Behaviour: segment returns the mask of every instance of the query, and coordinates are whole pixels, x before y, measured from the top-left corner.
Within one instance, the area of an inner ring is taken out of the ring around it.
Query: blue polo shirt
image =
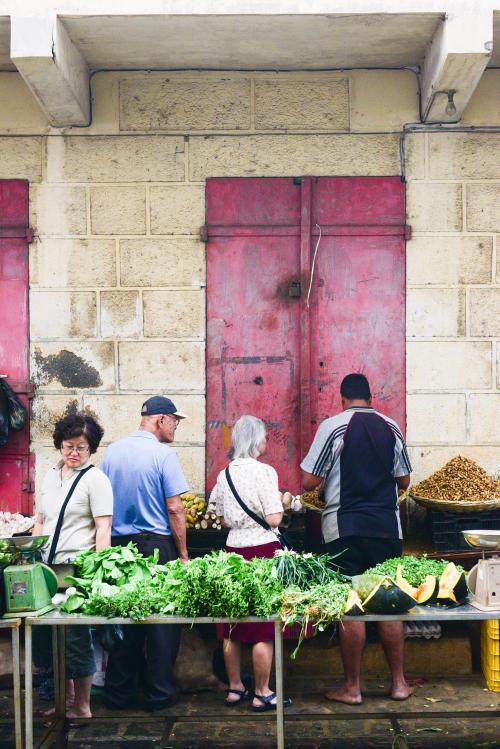
[[[111,444],[106,451],[100,468],[109,478],[113,488],[114,504],[112,536],[134,535],[143,532],[171,535],[171,531],[166,506],[166,498],[188,491],[188,485],[182,471],[176,452],[168,444],[160,443],[154,435],[147,431],[137,430],[129,436]]]

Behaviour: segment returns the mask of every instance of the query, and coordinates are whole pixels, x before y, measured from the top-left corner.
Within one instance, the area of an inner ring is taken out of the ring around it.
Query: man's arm
[[[111,515],[94,517],[94,521],[96,528],[96,551],[100,551],[111,546],[111,539],[112,519]]]
[[[186,524],[185,509],[179,495],[166,498],[167,511],[169,518],[169,523],[180,560],[184,562],[188,561],[188,556],[186,534]]]
[[[398,489],[405,491],[409,486],[410,484],[410,476],[408,473],[407,475],[401,476],[396,477],[395,479]]]
[[[302,485],[305,491],[311,491],[315,489],[320,486],[323,480],[322,478],[303,470],[301,470],[302,478]]]

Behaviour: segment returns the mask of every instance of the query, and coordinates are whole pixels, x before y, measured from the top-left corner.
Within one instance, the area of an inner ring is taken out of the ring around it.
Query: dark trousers
[[[166,701],[175,701],[179,695],[175,681],[174,668],[180,641],[180,625],[149,624],[147,625],[124,625],[124,639],[115,646],[109,655],[105,683],[105,693],[109,702],[118,706],[124,706],[130,703],[136,690],[139,673],[145,673],[144,701],[147,707]],[[152,554],[155,548],[159,548],[159,562],[163,564],[179,557],[172,536],[144,533],[130,536],[112,537],[112,545],[127,545],[130,541],[134,542],[141,553],[146,556]]]

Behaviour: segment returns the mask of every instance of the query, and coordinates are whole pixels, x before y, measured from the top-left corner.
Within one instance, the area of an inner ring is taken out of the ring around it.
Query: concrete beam
[[[459,121],[490,59],[493,43],[493,15],[491,9],[478,6],[474,10],[448,14],[438,26],[424,61],[421,85],[422,109],[422,118],[425,123]],[[451,104],[448,92],[452,93],[452,106],[446,111],[447,104]]]
[[[70,38],[61,20],[53,14],[40,16],[24,17],[13,15],[11,19],[11,59],[43,110],[53,127],[78,126],[88,126],[90,122],[89,70],[83,57]]]

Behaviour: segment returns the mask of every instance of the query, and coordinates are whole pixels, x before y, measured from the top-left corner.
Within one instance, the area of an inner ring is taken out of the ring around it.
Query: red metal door
[[[314,424],[341,410],[339,389],[342,378],[349,372],[362,372],[367,375],[373,389],[373,405],[405,427],[405,226],[404,186],[399,178],[323,178],[313,181],[313,251],[317,249],[310,305],[311,347],[311,415]]]
[[[227,461],[231,427],[241,414],[250,413],[265,419],[270,436],[268,462],[281,467],[280,480],[287,486],[296,478],[296,462],[300,459],[298,409],[300,338],[299,320],[296,311],[297,298],[292,296],[299,278],[300,234],[297,230],[300,220],[300,187],[285,179],[246,179],[242,180],[211,180],[208,188],[207,217],[210,234],[207,269],[208,304],[207,389],[207,456],[208,486],[212,487],[218,473]]]
[[[32,240],[28,224],[28,182],[20,180],[0,180],[0,375],[7,375],[8,381],[28,409],[30,392],[28,368],[28,282],[28,242]],[[16,512],[32,512],[32,487],[29,445],[29,423],[19,432],[11,432],[8,442],[0,448],[0,509]]]
[[[375,404],[405,427],[405,332],[404,187],[399,178],[308,178],[210,179],[207,184],[207,483],[209,489],[227,460],[231,427],[240,414],[251,413],[265,419],[270,436],[267,461],[277,468],[282,485],[297,493],[300,488],[299,464],[309,445],[317,423],[340,409],[338,392],[341,378],[350,371],[365,371],[373,386]]]

